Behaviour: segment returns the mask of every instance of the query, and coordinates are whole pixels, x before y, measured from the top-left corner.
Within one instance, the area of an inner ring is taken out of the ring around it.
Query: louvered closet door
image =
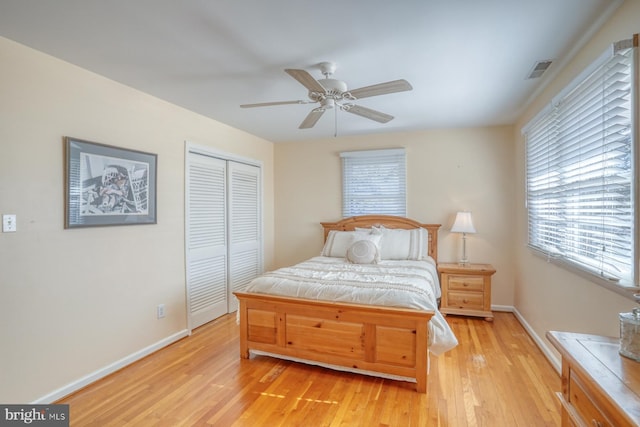
[[[226,202],[227,196],[227,161],[193,153],[189,153],[187,184],[187,240],[187,289],[189,324],[192,329],[227,313],[228,304],[227,281],[227,267],[228,263]]]
[[[238,307],[237,299],[231,293],[244,290],[250,281],[262,272],[261,221],[260,205],[261,193],[261,171],[259,167],[235,162],[228,162],[229,190],[229,273],[229,312],[236,311]]]

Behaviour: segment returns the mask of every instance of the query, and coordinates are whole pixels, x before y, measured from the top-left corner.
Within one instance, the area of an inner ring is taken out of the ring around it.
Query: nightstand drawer
[[[461,276],[450,275],[448,282],[448,290],[458,290],[469,291],[482,292],[484,289],[484,278],[475,276],[467,276],[459,275]]]
[[[476,310],[483,310],[484,306],[484,296],[482,293],[450,291],[448,294],[447,307],[454,308],[458,308]]]

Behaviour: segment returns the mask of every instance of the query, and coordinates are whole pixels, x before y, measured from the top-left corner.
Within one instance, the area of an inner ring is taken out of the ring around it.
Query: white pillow
[[[356,227],[354,231],[359,232],[370,234],[377,235],[382,235],[382,231],[380,227],[381,226],[373,226],[370,228],[364,228]]]
[[[426,229],[422,228],[408,229],[391,229],[383,227],[378,227],[382,232],[382,238],[380,246],[381,259],[398,260],[423,260],[427,258],[428,233]]]
[[[346,257],[346,252],[353,242],[356,232],[352,231],[344,231],[330,230],[321,253],[322,256],[333,257]]]
[[[358,240],[351,245],[347,251],[347,255],[346,257],[349,262],[356,264],[368,264],[377,263],[379,260],[379,253],[378,246],[370,240]]]
[[[333,257],[341,257],[343,258],[347,256],[347,251],[353,243],[359,240],[367,240],[371,241],[378,246],[382,236],[381,234],[371,234],[367,232],[330,230],[321,254],[322,256]]]

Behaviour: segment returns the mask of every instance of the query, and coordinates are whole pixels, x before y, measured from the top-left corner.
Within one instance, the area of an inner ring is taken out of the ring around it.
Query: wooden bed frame
[[[240,356],[245,359],[250,357],[250,349],[291,359],[318,363],[348,370],[360,370],[400,377],[416,379],[416,391],[426,393],[428,369],[428,323],[434,313],[428,311],[295,298],[254,293],[236,292],[239,303],[240,335]],[[376,225],[383,225],[388,228],[411,229],[421,227],[429,231],[428,254],[437,261],[437,234],[440,224],[423,224],[407,218],[382,215],[368,215],[348,218],[332,223],[322,223],[325,241],[330,230],[352,231],[357,227],[367,228]]]

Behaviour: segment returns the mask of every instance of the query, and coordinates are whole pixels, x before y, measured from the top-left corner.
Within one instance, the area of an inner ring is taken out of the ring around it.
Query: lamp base
[[[462,257],[459,261],[458,264],[463,266],[469,264],[469,260],[467,256],[466,245],[466,234],[464,231],[462,234],[462,238],[463,250]]]

